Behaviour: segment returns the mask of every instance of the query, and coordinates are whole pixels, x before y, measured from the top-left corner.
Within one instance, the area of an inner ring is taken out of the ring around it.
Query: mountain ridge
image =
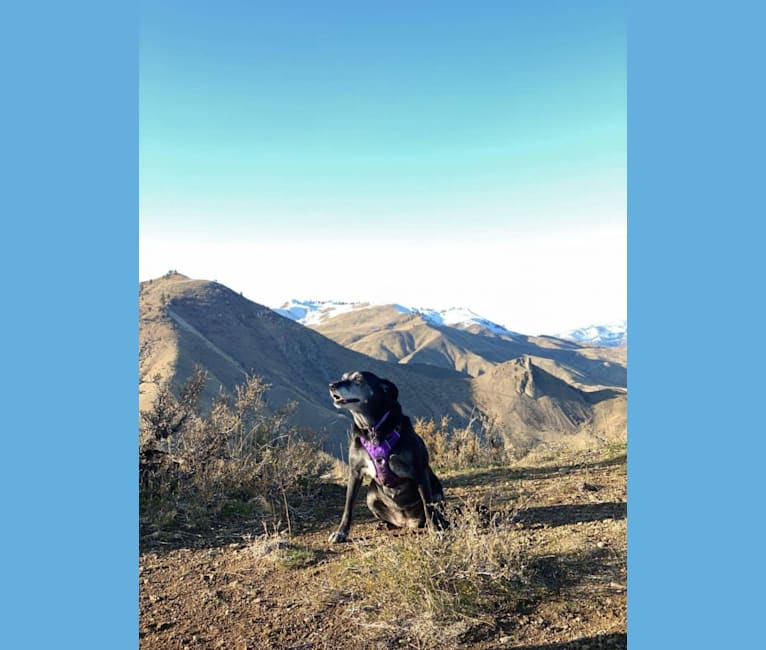
[[[619,416],[624,377],[618,349],[606,351],[615,356],[612,364],[604,359],[605,352],[554,339],[493,332],[475,322],[465,329],[428,322],[420,313],[404,312],[388,305],[348,311],[320,326],[306,327],[213,281],[191,279],[178,273],[139,284],[140,354],[140,408],[145,410],[153,397],[155,375],[178,387],[200,366],[210,373],[203,397],[209,404],[221,390],[229,392],[249,374],[259,374],[271,387],[266,397],[276,406],[296,402],[295,423],[326,437],[326,449],[336,455],[344,445],[350,420],[334,409],[327,396],[327,384],[351,369],[367,369],[398,384],[403,408],[412,418],[450,418],[454,427],[466,426],[476,408],[505,429],[507,441],[528,446],[559,435],[582,441],[596,436],[624,438],[620,417],[610,420],[598,415],[606,401]],[[377,358],[355,348],[374,342],[378,336],[388,347],[387,358]],[[347,346],[342,339],[357,337]]]
[[[582,388],[610,386],[627,386],[626,353],[624,349],[595,347],[552,337],[533,337],[507,331],[497,332],[477,323],[464,327],[437,325],[417,313],[403,313],[391,305],[378,305],[349,310],[310,327],[344,346],[374,358],[402,364],[422,363],[444,368],[451,368],[467,376],[478,377],[496,365],[525,354],[550,360],[558,365],[555,369],[548,364],[548,370]]]
[[[209,404],[222,389],[230,391],[249,374],[257,374],[270,384],[269,399],[275,406],[297,401],[296,423],[328,435],[328,442],[337,453],[337,442],[344,442],[349,423],[347,417],[334,409],[327,395],[327,385],[349,370],[366,368],[381,375],[387,375],[401,387],[403,405],[412,414],[423,417],[435,417],[443,411],[461,422],[470,411],[470,388],[462,385],[456,372],[415,366],[403,372],[402,367],[372,359],[343,347],[311,329],[285,319],[264,306],[246,299],[223,285],[176,274],[140,284],[139,301],[140,335],[140,409],[147,409],[155,391],[153,380],[156,374],[180,387],[198,366],[208,370],[209,378],[202,399]]]
[[[419,316],[428,322],[437,326],[446,325],[466,328],[474,325],[478,325],[496,333],[502,333],[512,335],[518,334],[500,324],[496,323],[477,314],[467,307],[452,307],[440,309],[406,306],[399,303],[343,302],[328,300],[301,300],[291,299],[278,308],[272,308],[279,314],[308,326],[320,325],[340,315],[363,309],[382,307],[390,307],[403,314],[411,314]]]
[[[353,302],[315,299],[303,300],[294,298],[285,302],[279,307],[270,308],[285,317],[308,326],[319,326],[336,317],[353,311],[388,306],[402,313],[418,314],[434,325],[446,325],[467,328],[477,324],[492,332],[514,335],[522,335],[519,331],[514,330],[481,316],[468,307],[451,307],[440,309],[425,307],[405,306],[399,303],[360,301]],[[602,323],[594,323],[556,333],[536,335],[542,337],[555,338],[594,345],[613,346],[626,344],[627,335],[627,321],[623,319]]]

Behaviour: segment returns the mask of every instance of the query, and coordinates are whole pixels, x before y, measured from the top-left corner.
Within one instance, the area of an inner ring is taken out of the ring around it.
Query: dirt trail
[[[168,308],[166,311],[172,320],[185,330],[199,338],[205,346],[220,356],[232,365],[239,368],[245,376],[247,372],[239,362],[216,345],[198,330],[175,312]]]
[[[140,645],[144,650],[182,648],[221,648],[237,650],[267,648],[322,649],[461,647],[543,650],[626,648],[626,499],[624,454],[611,458],[547,461],[512,469],[475,470],[444,475],[444,484],[450,500],[470,499],[488,504],[490,512],[503,513],[516,541],[529,552],[525,559],[530,595],[511,609],[493,611],[491,624],[462,621],[437,641],[424,635],[412,621],[390,622],[391,616],[377,617],[376,607],[387,609],[387,602],[376,603],[374,592],[360,600],[337,583],[339,571],[349,571],[361,553],[387,553],[399,535],[409,535],[416,543],[419,533],[386,532],[377,528],[360,498],[352,531],[353,543],[329,545],[326,539],[339,520],[343,499],[343,487],[329,484],[317,500],[313,520],[305,521],[291,539],[259,536],[254,521],[216,529],[204,534],[153,535],[143,539],[140,560]]]

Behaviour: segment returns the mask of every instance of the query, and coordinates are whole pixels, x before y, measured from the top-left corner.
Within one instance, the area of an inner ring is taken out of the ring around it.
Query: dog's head
[[[339,381],[329,384],[330,395],[336,408],[344,408],[354,413],[366,416],[372,419],[379,419],[388,410],[394,407],[398,400],[398,390],[395,384],[370,372],[364,371],[355,371],[344,374]]]

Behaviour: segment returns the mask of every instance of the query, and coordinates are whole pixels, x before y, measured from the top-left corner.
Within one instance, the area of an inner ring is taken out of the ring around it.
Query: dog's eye
[[[359,384],[362,382],[363,378],[362,376],[357,374],[352,378],[355,383]]]

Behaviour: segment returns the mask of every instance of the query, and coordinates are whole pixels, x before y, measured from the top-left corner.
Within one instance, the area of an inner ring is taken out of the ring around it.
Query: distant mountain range
[[[441,311],[406,307],[396,304],[344,303],[312,301],[291,301],[275,311],[308,326],[347,348],[377,359],[403,364],[415,363],[451,369],[475,378],[496,366],[525,354],[535,357],[554,374],[576,386],[586,389],[603,386],[625,387],[627,382],[626,349],[612,345],[610,349],[596,346],[592,340],[580,343],[571,338],[527,336],[507,329],[480,316],[468,309],[457,308]]]
[[[352,303],[328,301],[310,301],[292,300],[273,310],[279,314],[308,326],[320,325],[340,315],[355,311],[384,306],[391,307],[401,314],[414,314],[420,316],[428,323],[438,326],[450,326],[462,328],[467,328],[473,325],[478,325],[494,333],[511,334],[515,333],[496,323],[484,318],[467,308],[455,307],[443,310],[436,310],[427,308],[407,307],[397,304],[392,304],[361,302]]]
[[[289,303],[276,311],[251,301],[220,284],[174,273],[139,284],[140,354],[140,409],[149,408],[155,389],[152,380],[157,374],[179,387],[198,365],[208,370],[209,378],[204,397],[208,404],[220,389],[231,391],[248,373],[260,375],[271,385],[267,398],[275,406],[294,401],[297,405],[294,422],[324,436],[327,450],[338,455],[345,442],[349,420],[331,406],[326,385],[348,370],[367,369],[398,384],[402,405],[407,415],[438,420],[447,415],[455,426],[465,425],[474,413],[491,417],[509,444],[529,447],[541,441],[565,438],[583,445],[596,438],[625,439],[626,387],[626,356],[624,347],[604,348],[551,337],[531,337],[510,331],[467,310],[434,311],[391,305],[344,305],[340,303]]]
[[[627,322],[623,320],[612,323],[601,325],[592,325],[567,331],[555,335],[559,338],[570,340],[591,345],[610,347],[622,346],[627,344]]]
[[[427,322],[436,326],[450,326],[465,329],[476,326],[497,334],[518,335],[518,333],[480,316],[471,310],[463,307],[455,307],[443,310],[436,310],[428,308],[406,307],[399,304],[392,304],[361,302],[345,302],[314,300],[299,300],[293,299],[273,310],[281,315],[307,326],[320,326],[332,319],[350,312],[385,306],[391,307],[403,314],[415,314],[421,316]],[[591,325],[552,335],[552,337],[597,346],[614,347],[627,344],[627,321],[623,320],[605,324]]]

